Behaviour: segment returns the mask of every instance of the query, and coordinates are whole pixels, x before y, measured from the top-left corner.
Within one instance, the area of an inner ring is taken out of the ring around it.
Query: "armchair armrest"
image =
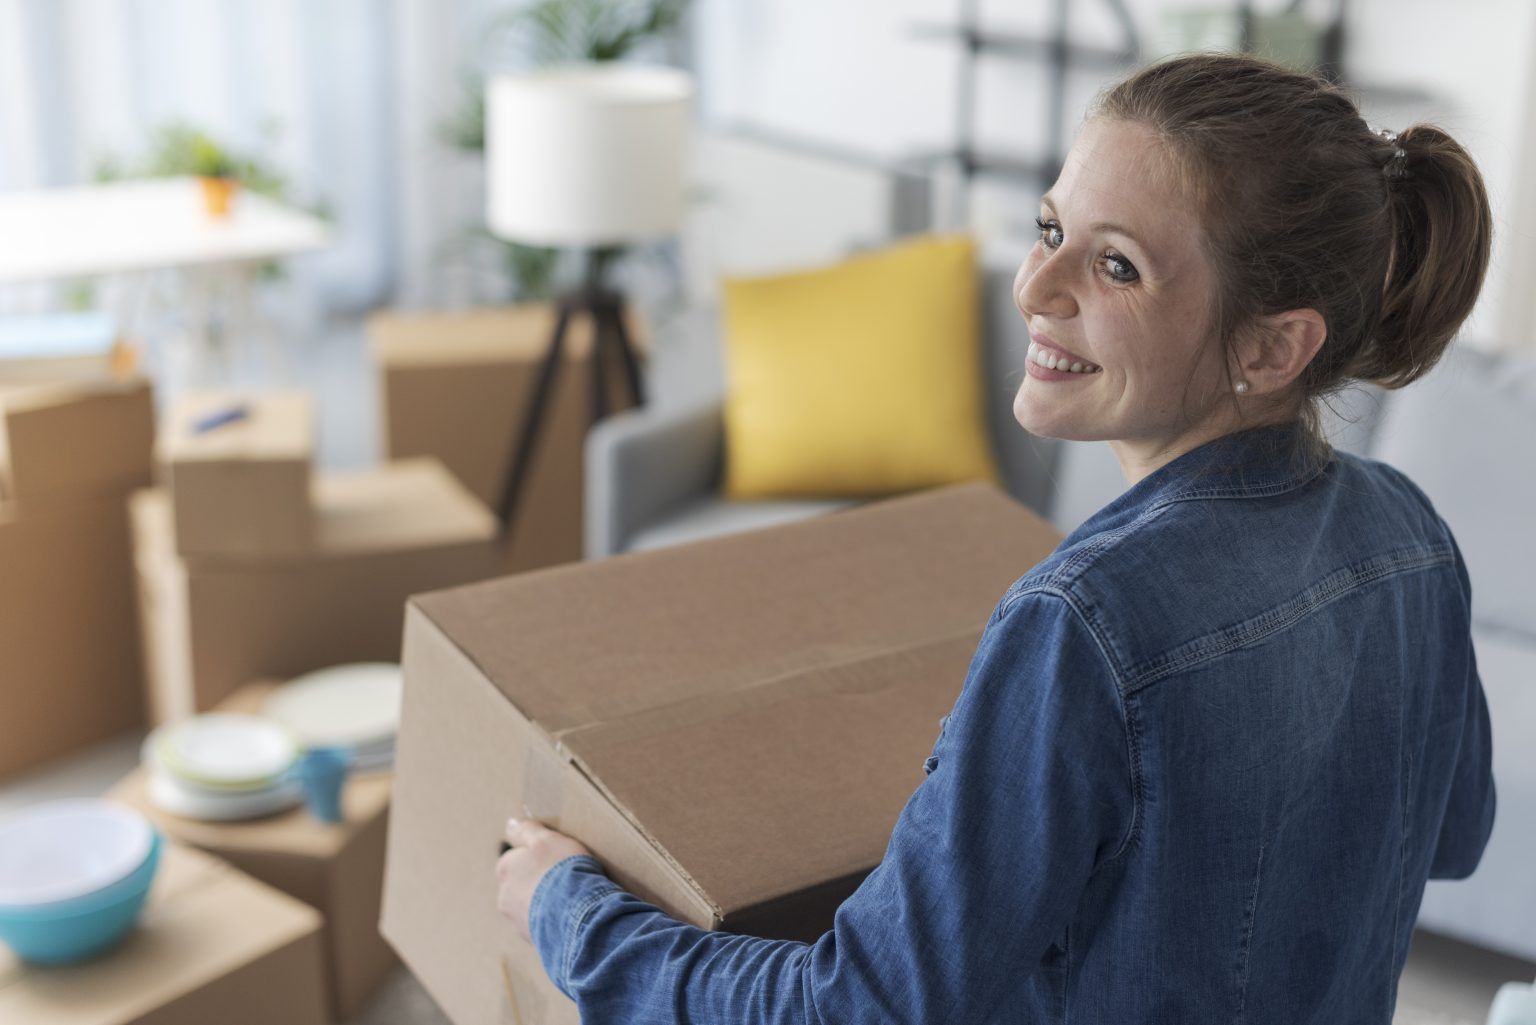
[[[587,433],[584,455],[584,559],[597,559],[621,553],[636,531],[671,510],[718,489],[723,460],[723,405],[718,397],[683,408],[659,410],[648,407],[626,411],[600,421]]]

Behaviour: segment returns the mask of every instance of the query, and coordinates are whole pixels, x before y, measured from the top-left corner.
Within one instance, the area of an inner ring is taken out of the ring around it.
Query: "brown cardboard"
[[[172,548],[173,516],[163,488],[137,492],[131,501],[150,719],[156,723],[213,707],[243,683],[260,678],[286,678],[342,661],[399,661],[405,600],[412,594],[483,579],[497,572],[500,556],[493,516],[433,459],[393,462],[377,469],[319,476],[315,482],[316,527],[314,551],[302,557],[256,561],[179,557]]]
[[[511,1020],[514,1001],[523,1020],[576,1022],[575,1009],[546,979],[532,950],[494,910],[494,853],[506,817],[524,811],[582,840],[620,883],[681,919],[703,927],[810,940],[830,927],[834,910],[880,860],[899,812],[919,782],[941,718],[955,700],[986,622],[1009,585],[1060,543],[1058,531],[988,483],[971,483],[875,502],[785,526],[520,575],[416,597],[406,616],[404,720],[398,740],[383,919],[384,934],[453,1020],[461,1024]]]
[[[379,375],[386,450],[390,458],[429,455],[439,458],[489,507],[497,506],[531,391],[555,325],[555,308],[547,303],[447,313],[381,313],[369,319],[367,329]],[[564,340],[564,357],[551,394],[540,439],[524,485],[503,568],[510,573],[582,559],[583,446],[590,421],[591,318],[572,317]],[[633,406],[620,360],[610,347],[605,369],[610,414]],[[642,365],[648,347],[641,319],[631,309],[625,323]]]
[[[313,511],[311,507],[311,468],[314,445],[313,407],[308,395],[301,392],[242,393],[223,391],[194,392],[177,400],[163,421],[157,454],[173,499],[176,551],[189,556],[283,557],[304,554],[313,546]],[[193,429],[202,418],[236,406],[247,408],[248,416],[201,433]]]
[[[240,870],[312,906],[324,916],[323,940],[331,1015],[341,1021],[355,1016],[398,961],[380,934],[378,925],[384,870],[385,841],[392,774],[382,771],[351,775],[343,795],[344,822],[332,825],[319,822],[301,808],[262,819],[234,822],[210,822],[184,818],[160,810],[148,800],[144,770],[136,768],[106,795],[144,813],[169,837],[219,856]],[[216,707],[218,711],[257,712],[276,684],[258,683],[241,688]]]
[[[134,599],[134,580],[125,498],[119,497],[0,504],[0,734],[0,778],[137,726],[143,721],[143,690]]]
[[[17,501],[110,497],[151,483],[154,422],[152,391],[149,382],[136,379],[121,383],[45,385],[0,388],[0,499]]]
[[[313,909],[242,874],[214,858],[172,843],[167,845],[139,927],[114,952],[79,966],[43,969],[20,964],[9,951],[0,946],[0,1022],[33,1025],[282,1025],[325,1025],[327,1018],[321,973],[319,916]]]

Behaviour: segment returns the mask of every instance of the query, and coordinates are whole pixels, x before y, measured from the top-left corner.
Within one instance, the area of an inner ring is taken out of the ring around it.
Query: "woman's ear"
[[[1324,317],[1314,309],[1304,308],[1261,317],[1245,346],[1240,347],[1242,354],[1241,377],[1249,382],[1251,394],[1267,394],[1280,392],[1299,376],[1320,349],[1327,337],[1327,326]]]

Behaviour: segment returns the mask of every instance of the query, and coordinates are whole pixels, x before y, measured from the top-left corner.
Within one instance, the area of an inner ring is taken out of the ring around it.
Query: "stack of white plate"
[[[400,714],[402,677],[400,665],[390,663],[355,663],[334,666],[305,674],[272,691],[263,705],[263,714],[289,731],[303,748],[346,746],[355,751],[354,769],[363,771],[392,768]]]
[[[148,776],[148,799],[159,808],[184,817],[221,821],[255,818],[287,810],[302,801],[302,791],[290,772],[301,752],[299,743],[287,729],[263,717],[228,713],[208,713],[157,728],[146,739],[140,754]]]

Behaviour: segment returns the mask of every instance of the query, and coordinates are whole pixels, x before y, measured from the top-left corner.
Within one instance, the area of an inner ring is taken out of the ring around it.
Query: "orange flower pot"
[[[238,189],[238,183],[234,178],[205,176],[199,178],[202,190],[205,208],[209,216],[218,219],[227,218],[230,213],[233,199]]]

